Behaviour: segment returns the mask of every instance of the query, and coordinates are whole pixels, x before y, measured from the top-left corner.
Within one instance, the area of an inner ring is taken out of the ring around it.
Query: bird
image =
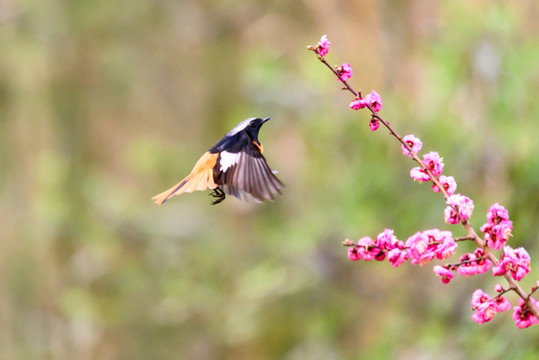
[[[284,184],[275,176],[276,172],[271,170],[263,154],[263,147],[258,138],[261,126],[271,118],[256,118],[252,117],[242,121],[231,130],[212,147],[201,156],[190,173],[178,183],[162,193],[156,195],[151,199],[160,206],[173,196],[196,191],[213,190],[210,194],[214,198],[212,205],[218,204],[225,200],[226,195],[231,195],[241,200],[248,201],[252,198],[255,202],[272,201],[281,194]]]

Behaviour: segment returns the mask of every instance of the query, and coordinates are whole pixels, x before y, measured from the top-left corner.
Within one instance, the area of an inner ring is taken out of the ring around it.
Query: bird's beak
[[[268,121],[269,119],[270,121],[270,117],[268,117],[263,119],[262,120],[262,124]]]

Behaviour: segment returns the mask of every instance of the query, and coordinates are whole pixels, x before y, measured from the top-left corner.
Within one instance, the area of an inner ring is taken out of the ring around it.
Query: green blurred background
[[[339,90],[339,83],[306,47],[327,33],[333,45],[327,59],[336,66],[347,60],[355,70],[350,84],[367,92],[375,88],[385,100],[382,113],[402,135],[413,133],[424,141],[424,151],[438,151],[445,159],[445,173],[456,176],[460,191],[474,199],[476,207],[472,222],[477,230],[490,203],[504,203],[515,223],[511,246],[525,246],[532,257],[532,274],[521,283],[527,289],[536,283],[539,260],[539,120],[539,3],[535,1],[353,1],[115,0],[0,0],[0,359],[465,359],[537,359],[539,355],[539,326],[518,331],[508,311],[482,327],[472,322],[469,300],[477,286],[491,293],[497,280],[488,275],[456,280],[444,287],[432,272],[432,266],[391,268],[388,263],[350,263],[340,242],[392,228],[402,240],[419,230],[438,227],[463,235],[463,229],[443,224],[443,198],[408,178],[413,163],[402,155],[399,144],[382,129],[373,134],[368,128],[368,114],[347,109],[352,96]],[[208,193],[185,194],[158,208],[149,199],[189,173],[197,158],[239,121],[252,116],[273,117],[260,131],[268,161],[288,187],[275,203],[245,204],[232,198],[212,207]],[[458,251],[474,251],[472,244],[463,244]]]

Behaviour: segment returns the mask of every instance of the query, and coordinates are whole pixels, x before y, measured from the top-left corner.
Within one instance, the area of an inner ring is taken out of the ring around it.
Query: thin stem
[[[464,236],[462,237],[458,237],[453,239],[456,241],[456,242],[472,240],[474,240],[474,238],[470,236]]]
[[[330,65],[326,60],[315,51],[318,55],[320,61],[328,67],[343,83],[344,84],[344,88],[352,93],[356,96],[360,96],[360,93],[355,91],[341,76],[335,69],[335,68]]]
[[[444,267],[449,268],[457,268],[460,266],[471,263],[478,262],[482,260],[484,260],[487,258],[484,256],[481,257],[467,260],[464,260],[458,263],[452,264],[448,264],[444,265]]]
[[[506,293],[511,291],[515,291],[516,290],[512,287],[508,287],[507,289],[503,289],[503,291],[499,293],[498,294],[495,298],[499,298]]]

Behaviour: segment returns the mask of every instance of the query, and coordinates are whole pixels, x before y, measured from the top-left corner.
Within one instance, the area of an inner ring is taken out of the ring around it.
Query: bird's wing
[[[215,153],[206,152],[197,162],[189,175],[171,188],[151,198],[156,204],[160,205],[162,204],[171,197],[175,195],[179,195],[185,192],[189,193],[202,190],[211,189],[215,189],[217,185],[214,180],[213,174],[215,165],[216,165],[219,154]]]
[[[221,152],[218,164],[215,169],[215,181],[227,194],[232,195],[240,199],[248,200],[246,194],[251,196],[258,201],[271,201],[280,193],[284,185],[274,174],[268,165],[265,159],[257,149],[256,151],[242,151],[238,153],[229,153],[225,151]]]

